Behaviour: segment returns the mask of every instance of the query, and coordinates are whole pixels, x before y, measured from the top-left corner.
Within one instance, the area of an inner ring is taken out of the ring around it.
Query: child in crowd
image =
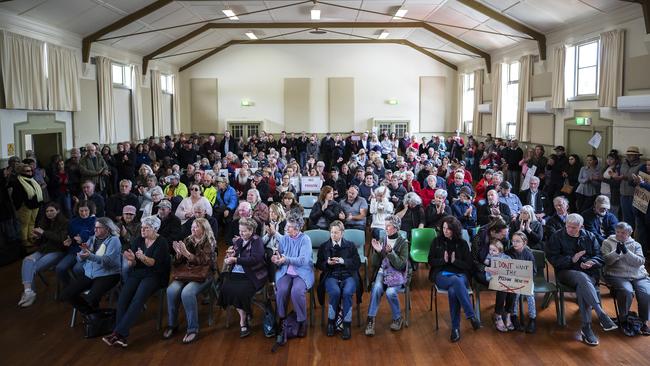
[[[518,330],[524,330],[523,314],[520,314],[518,319],[518,304],[522,297],[527,301],[528,307],[528,323],[525,328],[525,333],[535,333],[536,329],[536,305],[534,293],[531,295],[521,295],[517,294],[514,302],[513,317],[513,327]],[[526,234],[520,231],[518,231],[513,234],[511,241],[512,246],[506,253],[513,259],[533,262],[533,277],[535,274],[537,269],[535,263],[535,258],[533,252],[527,245],[528,241]]]

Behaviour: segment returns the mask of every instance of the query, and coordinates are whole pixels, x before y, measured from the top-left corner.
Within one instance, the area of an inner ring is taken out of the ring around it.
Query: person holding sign
[[[496,329],[501,332],[507,332],[515,329],[511,316],[514,306],[515,294],[513,293],[502,291],[496,291],[495,312],[493,317]],[[504,248],[502,243],[498,241],[490,242],[488,253],[484,261],[485,269],[485,276],[486,280],[491,281],[493,276],[498,276],[498,271],[497,267],[494,263],[495,260],[502,259],[512,259],[508,255],[504,253]]]
[[[480,328],[480,322],[475,315],[473,307],[467,290],[471,276],[472,262],[468,244],[461,238],[461,224],[454,216],[447,216],[442,219],[442,235],[437,236],[433,241],[429,252],[428,261],[430,268],[429,279],[440,288],[448,291],[448,298],[452,324],[452,329],[450,338],[451,342],[457,342],[460,338],[460,309],[464,310],[466,318],[470,320],[475,331]]]
[[[512,236],[511,241],[512,247],[505,252],[510,258],[518,260],[528,261],[532,263],[533,278],[536,272],[535,259],[533,252],[528,245],[528,237],[523,231],[516,231]],[[519,313],[519,319],[517,316],[518,304],[522,296],[526,299],[528,306],[529,321],[525,329],[526,333],[535,333],[536,329],[536,304],[534,295],[523,295],[517,294],[512,309],[512,321],[514,329],[519,330],[523,330],[523,323],[524,315]]]
[[[571,288],[575,288],[578,303],[582,320],[581,336],[583,342],[591,346],[597,346],[599,342],[591,327],[592,309],[597,313],[603,330],[610,331],[619,328],[601,307],[596,288],[603,261],[600,250],[600,245],[594,234],[583,229],[583,217],[576,213],[568,215],[564,229],[558,231],[550,237],[545,248],[546,255],[549,261],[554,266],[557,281]]]

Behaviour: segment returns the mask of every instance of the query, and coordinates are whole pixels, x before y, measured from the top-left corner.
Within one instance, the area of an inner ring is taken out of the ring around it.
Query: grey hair
[[[385,218],[385,222],[391,225],[397,229],[399,231],[401,227],[401,219],[399,216],[395,215],[390,215]]]
[[[121,185],[123,183],[128,183],[131,188],[132,186],[132,181],[127,179],[124,179],[120,180],[119,184]]]
[[[257,229],[258,224],[257,223],[254,219],[250,218],[242,218],[239,220],[239,224],[240,226],[244,226],[253,232]]]
[[[295,211],[291,210],[287,215],[286,221],[286,225],[290,225],[294,227],[295,229],[300,230],[301,230],[304,225],[304,221],[303,217],[300,213],[299,211]]]
[[[107,217],[100,217],[96,219],[96,222],[103,226],[105,228],[109,231],[111,235],[119,237],[120,233],[120,231],[113,221],[109,218]]]
[[[530,182],[536,181],[534,182],[540,183],[540,179],[538,178],[539,177],[533,176],[530,178]]]
[[[439,197],[445,199],[448,197],[448,194],[446,190],[442,189],[437,189],[434,194],[434,197]]]
[[[558,196],[553,199],[553,203],[554,205],[561,201],[565,207],[569,205],[569,203],[568,199],[563,196]]]
[[[570,214],[569,214],[566,219],[566,224],[573,224],[582,226],[584,222],[584,221],[583,217],[580,214],[574,213]]]
[[[250,203],[246,201],[242,201],[238,203],[237,209],[238,211],[240,207],[245,206],[246,206],[248,211],[251,211],[252,209],[252,207]]]
[[[161,187],[160,186],[156,186],[152,188],[149,193],[150,193],[151,197],[152,196],[157,193],[161,195],[163,195],[163,191]]]
[[[408,206],[410,204],[420,205],[422,204],[422,200],[417,193],[413,192],[410,192],[405,195],[403,202],[404,206]]]
[[[538,221],[533,208],[531,205],[524,205],[520,210],[520,215],[521,213],[521,212],[525,212],[528,214],[531,221],[534,222]]]
[[[610,204],[610,200],[607,196],[603,195],[598,195],[600,196],[597,196],[594,202],[594,206],[595,208],[602,207],[606,207],[608,210],[611,206]]]
[[[256,202],[260,202],[261,200],[261,199],[259,191],[255,188],[250,188],[247,193],[252,193],[254,194],[256,198]]]
[[[153,215],[154,216],[149,216],[141,218],[141,222],[143,226],[150,226],[153,230],[157,232],[159,229],[161,225],[161,221],[157,216]]]
[[[632,233],[633,232],[633,228],[628,223],[621,221],[615,225],[615,229],[618,230],[623,230],[628,233],[628,235]]]

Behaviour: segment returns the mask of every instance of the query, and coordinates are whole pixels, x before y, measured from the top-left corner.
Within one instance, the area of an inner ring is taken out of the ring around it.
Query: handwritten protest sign
[[[491,262],[491,268],[496,268],[498,273],[491,276],[489,285],[489,289],[498,291],[528,295],[533,295],[533,269],[534,263],[530,261],[526,261],[511,259],[493,259]]]
[[[647,190],[639,186],[638,185],[635,189],[633,200],[633,206],[645,214],[647,211],[650,199],[650,192]],[[639,176],[645,180],[646,182],[650,181],[650,175],[639,171]]]
[[[301,181],[301,193],[319,193],[323,182],[322,181],[320,177],[316,177],[302,176]]]

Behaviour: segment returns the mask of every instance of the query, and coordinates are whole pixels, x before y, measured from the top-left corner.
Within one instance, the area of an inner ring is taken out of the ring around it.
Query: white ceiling
[[[489,52],[521,42],[532,42],[515,36],[526,36],[454,0],[323,0],[346,8],[320,4],[321,22],[396,22],[413,20],[395,20],[386,14],[393,14],[401,6],[408,10],[407,17],[430,22],[436,27],[482,50]],[[105,37],[114,37],[196,22],[203,22],[224,17],[222,10],[228,7],[238,14],[260,11],[254,14],[240,15],[239,21],[219,20],[223,23],[242,22],[310,22],[311,3],[290,6],[280,9],[270,10],[280,6],[295,4],[300,1],[204,1],[175,1]],[[84,36],[88,35],[153,2],[153,0],[15,0],[0,4],[0,9]],[[621,7],[634,6],[618,0],[479,0],[484,4],[542,33],[550,32],[601,13],[608,13]],[[156,32],[101,41],[106,44],[142,55],[147,54],[206,23],[156,31]],[[466,61],[471,57],[457,54],[469,52],[423,29],[401,28],[390,28],[388,39],[407,39],[454,63]],[[331,29],[345,34],[328,33],[323,35],[314,35],[306,32],[276,37],[299,29],[253,29],[259,38],[276,36],[272,39],[360,39],[364,37],[376,38],[382,29]],[[244,29],[219,29],[206,32],[164,54],[169,55],[214,47],[229,41],[246,39]],[[207,50],[166,58],[166,61],[180,66],[198,57]]]

